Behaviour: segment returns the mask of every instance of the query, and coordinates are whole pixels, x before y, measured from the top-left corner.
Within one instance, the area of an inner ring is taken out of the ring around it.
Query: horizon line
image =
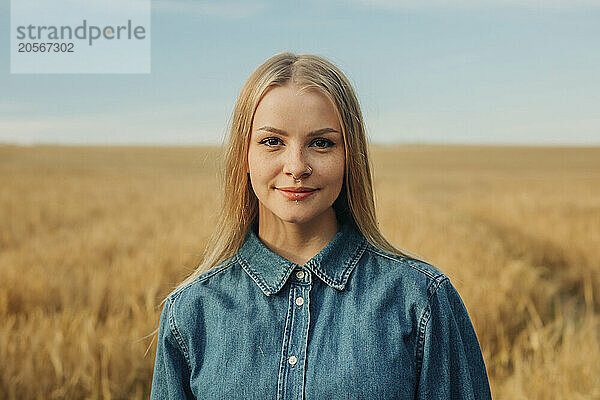
[[[367,145],[382,146],[434,146],[438,147],[442,146],[451,147],[523,147],[544,148],[546,147],[559,148],[563,147],[568,148],[600,148],[600,141],[594,143],[576,142],[551,143],[539,142],[450,142],[426,141],[421,142],[415,141],[409,141],[403,142],[399,141],[393,142],[368,141]],[[98,142],[38,142],[30,143],[0,141],[0,147],[106,147],[163,147],[167,148],[186,147],[223,147],[223,143],[210,142],[186,143],[152,142],[121,142],[106,143]]]

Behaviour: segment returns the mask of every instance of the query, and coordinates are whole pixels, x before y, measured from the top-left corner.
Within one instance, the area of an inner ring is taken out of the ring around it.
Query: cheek
[[[267,157],[262,156],[257,152],[253,152],[251,149],[248,154],[248,171],[246,171],[250,173],[250,178],[254,185],[259,183],[263,184],[266,183],[265,181],[272,179],[275,174],[276,176],[276,166],[274,162]]]
[[[251,177],[256,177],[260,175],[261,169],[260,167],[261,163],[260,156],[258,152],[256,152],[256,150],[251,148],[250,150],[249,148],[247,159],[248,159],[247,163],[248,171],[246,171],[250,173]]]
[[[251,145],[248,150],[247,155],[246,172],[254,172],[254,167],[255,169],[257,155]]]
[[[344,160],[344,154],[333,159],[328,162],[322,166],[323,175],[332,186],[340,189],[343,183],[345,167]]]

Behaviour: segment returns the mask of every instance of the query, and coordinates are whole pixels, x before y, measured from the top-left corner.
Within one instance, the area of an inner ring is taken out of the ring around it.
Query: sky
[[[525,0],[414,0],[229,1],[151,0],[151,74],[10,74],[10,0],[0,0],[0,112],[0,143],[35,144],[125,144],[170,145],[221,144],[238,94],[249,74],[266,59],[282,51],[319,54],[336,64],[351,81],[361,104],[369,140],[373,143],[571,145],[600,145],[600,0],[543,1]]]

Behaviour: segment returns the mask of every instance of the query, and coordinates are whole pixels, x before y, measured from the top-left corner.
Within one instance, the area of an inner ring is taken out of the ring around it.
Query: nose
[[[310,175],[310,168],[304,152],[302,148],[298,146],[290,146],[286,152],[283,171],[285,174],[293,179],[299,179],[304,178]]]

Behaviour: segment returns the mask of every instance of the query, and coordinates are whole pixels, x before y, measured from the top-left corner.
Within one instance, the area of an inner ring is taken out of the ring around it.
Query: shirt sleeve
[[[464,304],[455,288],[446,277],[431,296],[429,303],[421,319],[419,329],[419,340],[417,354],[417,367],[420,371],[416,399],[492,399],[486,370],[480,346],[474,329]]]
[[[195,399],[190,388],[190,378],[188,356],[176,327],[172,312],[172,304],[170,299],[167,299],[163,308],[160,319],[157,348],[152,383],[150,400],[177,399]]]

